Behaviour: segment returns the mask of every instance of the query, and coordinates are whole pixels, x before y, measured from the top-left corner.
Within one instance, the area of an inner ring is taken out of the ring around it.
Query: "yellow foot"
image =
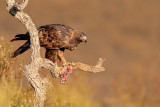
[[[64,67],[58,67],[59,74],[61,74],[61,69]]]
[[[75,65],[75,63],[73,62],[67,62],[62,64],[64,65],[62,66],[71,65]]]
[[[68,62],[64,64],[63,63],[63,67],[58,67],[59,74],[62,74],[62,70],[64,67],[68,67],[73,66],[76,64],[72,62]]]
[[[63,63],[63,66],[67,65],[67,63]]]
[[[65,64],[70,66],[71,65],[75,65],[75,63],[73,62],[67,62],[67,64]]]

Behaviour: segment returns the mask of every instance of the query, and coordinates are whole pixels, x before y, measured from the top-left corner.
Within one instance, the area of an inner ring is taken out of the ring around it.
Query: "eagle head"
[[[85,42],[86,44],[87,40],[87,36],[84,32],[80,32],[79,35],[79,39],[81,42]]]

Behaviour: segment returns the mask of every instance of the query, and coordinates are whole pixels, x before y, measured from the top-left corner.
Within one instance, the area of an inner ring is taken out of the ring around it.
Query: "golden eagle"
[[[41,26],[37,29],[38,31],[39,38],[40,42],[40,46],[45,48],[46,50],[45,57],[53,61],[53,63],[57,64],[58,59],[64,64],[66,64],[66,61],[63,55],[65,50],[66,49],[71,50],[69,51],[75,50],[79,43],[84,42],[86,43],[87,41],[87,37],[85,33],[77,31],[77,30],[72,28],[69,26],[61,24],[51,24],[49,25]],[[26,42],[14,52],[13,51],[12,56],[14,59],[17,55],[21,54],[26,51],[30,48],[30,36],[28,31],[26,34],[20,34],[16,35],[14,39],[11,40],[11,42],[19,40],[27,40],[27,42]]]

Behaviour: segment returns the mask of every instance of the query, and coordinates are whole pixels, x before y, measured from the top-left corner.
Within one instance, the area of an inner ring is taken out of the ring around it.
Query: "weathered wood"
[[[43,67],[49,69],[53,71],[54,70],[55,72],[57,66],[53,64],[53,62],[47,59],[42,59],[40,55],[40,46],[39,41],[38,32],[34,24],[29,16],[25,13],[22,10],[27,6],[28,0],[22,0],[24,1],[20,4],[21,3],[16,3],[15,0],[6,0],[7,8],[7,9],[10,13],[12,15],[16,18],[22,23],[24,24],[26,28],[29,32],[30,33],[31,51],[31,57],[29,63],[30,64],[25,65],[24,69],[23,71],[28,80],[33,87],[34,89],[35,94],[34,103],[34,107],[44,107],[46,99],[46,89],[49,83],[50,82],[46,79],[41,77],[38,72],[39,68]]]
[[[75,65],[74,69],[80,69],[80,70],[92,73],[96,73],[101,72],[106,70],[104,69],[106,68],[102,67],[102,65],[104,61],[102,58],[99,58],[99,59],[96,65],[94,66],[86,64],[79,62],[75,63]]]
[[[34,107],[44,107],[46,99],[46,89],[50,83],[49,82],[48,80],[40,76],[38,72],[39,68],[43,67],[44,68],[49,69],[54,77],[58,77],[59,75],[58,69],[56,65],[51,61],[47,59],[42,59],[40,55],[40,46],[39,41],[38,32],[36,28],[34,23],[33,23],[31,18],[25,13],[24,14],[23,10],[27,5],[29,0],[23,0],[23,2],[21,3],[16,3],[16,1],[14,0],[6,0],[7,9],[11,15],[18,19],[21,23],[25,25],[26,28],[30,34],[30,38],[31,46],[30,45],[31,51],[31,56],[30,60],[28,64],[24,66],[24,70],[23,71],[28,80],[32,86],[33,86],[35,95],[34,102]],[[103,60],[100,58],[96,66],[93,66],[85,64],[79,62],[75,64],[75,68],[73,69],[81,69],[81,70],[94,73],[103,71],[105,70],[102,66]]]

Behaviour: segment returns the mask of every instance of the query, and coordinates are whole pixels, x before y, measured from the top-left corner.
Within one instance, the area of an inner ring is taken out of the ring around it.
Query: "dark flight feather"
[[[30,48],[30,42],[28,41],[25,43],[14,52],[12,54],[12,58],[15,58],[16,56],[21,54],[26,51]]]
[[[37,29],[38,31],[39,38],[40,42],[40,46],[46,48],[46,58],[47,58],[53,61],[53,62],[57,62],[57,58],[51,58],[53,57],[57,57],[58,53],[58,51],[56,54],[56,50],[62,50],[63,48],[63,50],[67,49],[72,51],[73,50],[77,47],[79,43],[88,41],[87,40],[87,38],[84,32],[78,32],[77,30],[65,25],[61,24],[51,24],[49,25],[41,26]],[[13,51],[12,57],[16,57],[17,55],[21,54],[30,48],[30,36],[28,32],[26,34],[22,34],[16,35],[14,39],[11,40],[11,42],[21,40],[26,40],[28,41],[24,44],[14,52]],[[59,58],[62,59],[64,58]],[[54,59],[55,61],[52,60]]]
[[[30,38],[25,35],[27,34],[19,34],[15,36],[16,37],[9,42],[11,42],[19,40],[28,40]]]

